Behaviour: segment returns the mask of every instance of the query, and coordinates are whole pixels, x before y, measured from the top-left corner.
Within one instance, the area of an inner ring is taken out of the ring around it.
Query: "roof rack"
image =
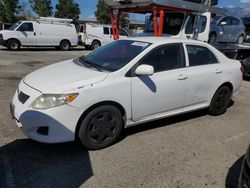
[[[59,18],[49,17],[42,17],[34,19],[39,22],[42,22],[40,21],[44,22],[59,23],[67,23],[68,24],[72,22],[74,20],[70,19]]]
[[[227,11],[224,9],[216,7],[213,6],[218,4],[218,0],[105,0],[105,1],[111,10],[115,10],[117,9],[121,10],[125,10],[128,12],[144,13],[145,12],[141,9],[139,11],[138,7],[143,7],[146,12],[146,8],[150,6],[164,6],[166,9],[171,10],[169,9],[180,10],[190,12],[210,12],[216,14],[222,15],[226,15]],[[138,10],[135,10],[135,8],[138,9]]]

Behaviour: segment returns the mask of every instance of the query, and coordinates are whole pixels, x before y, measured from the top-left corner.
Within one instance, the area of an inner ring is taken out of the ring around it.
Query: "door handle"
[[[34,32],[34,36],[36,36],[36,32]]]
[[[182,74],[178,76],[178,80],[186,80],[188,77],[184,75],[182,75]]]
[[[215,73],[217,74],[221,74],[223,71],[219,69],[216,69]]]

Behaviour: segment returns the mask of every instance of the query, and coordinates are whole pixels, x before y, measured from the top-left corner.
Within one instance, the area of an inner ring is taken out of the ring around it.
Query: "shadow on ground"
[[[237,188],[238,182],[238,181],[240,174],[241,169],[244,158],[244,155],[240,157],[229,169],[226,179],[226,186],[224,187],[229,188]]]
[[[38,188],[43,187],[55,187],[76,188],[80,186],[93,175],[89,153],[80,145],[76,143],[69,143],[49,145],[38,143],[28,139],[21,139],[10,143],[0,148],[0,188],[9,187],[34,187]]]

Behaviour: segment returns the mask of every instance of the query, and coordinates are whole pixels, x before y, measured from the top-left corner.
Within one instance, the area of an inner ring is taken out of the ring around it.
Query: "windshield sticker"
[[[148,43],[140,42],[134,42],[130,45],[134,46],[147,47],[149,44]]]

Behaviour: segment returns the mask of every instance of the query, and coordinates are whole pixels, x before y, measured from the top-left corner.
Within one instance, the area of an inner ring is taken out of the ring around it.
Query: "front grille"
[[[19,92],[18,94],[18,98],[21,103],[23,104],[31,97],[27,95],[22,92]]]

